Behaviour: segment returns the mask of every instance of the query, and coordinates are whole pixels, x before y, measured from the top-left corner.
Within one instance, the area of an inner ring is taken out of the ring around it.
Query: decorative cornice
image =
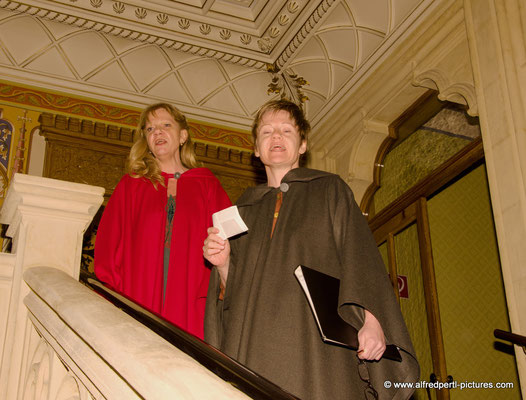
[[[257,167],[263,174],[263,166],[259,159],[255,158],[252,151],[243,151],[235,149],[229,149],[224,147],[211,144],[199,143],[195,143],[194,149],[199,161],[200,160],[205,160],[209,162],[218,163],[222,165],[226,163],[230,168],[234,166],[239,169],[240,168],[249,166],[252,171],[252,167]],[[241,173],[241,170],[237,171]]]
[[[258,69],[264,69],[267,63],[266,56],[274,46],[263,45],[258,41],[253,41],[251,35],[241,32],[174,16],[170,17],[166,14],[132,6],[127,7],[133,11],[133,18],[124,14],[118,16],[121,20],[120,25],[91,19],[30,4],[16,1],[0,0],[0,8],[22,13],[53,21],[67,24],[141,42],[146,42],[167,48],[242,65]],[[205,39],[214,39],[232,47],[232,52],[220,51],[197,43]],[[140,24],[156,33],[140,31],[133,24]],[[121,9],[118,5],[124,2],[114,2],[117,15]],[[184,41],[176,39],[177,34],[184,36]],[[91,0],[91,3],[96,3],[97,7],[102,7],[104,3],[99,6],[97,0]],[[242,53],[247,53],[246,57],[235,53]],[[250,52],[254,53],[254,57],[248,56]],[[123,12],[127,9],[125,5]]]
[[[298,31],[282,52],[283,46],[279,46],[279,41],[283,39],[285,32],[292,27],[293,22],[301,18],[302,12],[308,3],[291,0],[285,3],[279,10],[272,21],[261,34],[256,33],[259,28],[255,22],[252,27],[244,27],[231,22],[221,26],[217,24],[218,19],[207,17],[205,13],[199,16],[195,13],[182,11],[185,5],[174,8],[143,2],[146,7],[125,1],[81,0],[57,0],[51,5],[44,2],[33,0],[20,1],[0,0],[0,8],[74,26],[97,31],[133,40],[155,44],[163,47],[259,69],[264,69],[267,63],[275,63],[281,69],[327,12],[336,0],[318,0],[319,4],[304,23],[296,27]],[[282,53],[270,55],[275,49]]]
[[[287,62],[298,49],[327,12],[329,11],[330,7],[334,4],[336,0],[323,0],[298,32],[289,43],[276,60],[274,64],[278,69],[282,69],[286,64]]]
[[[104,140],[109,139],[116,144],[121,144],[130,147],[133,141],[133,130],[130,128],[124,128],[113,125],[105,124],[101,122],[94,122],[90,120],[84,120],[77,118],[54,114],[45,112],[40,115],[39,122],[40,122],[42,131],[55,130],[69,134],[76,134],[87,139],[100,138]]]

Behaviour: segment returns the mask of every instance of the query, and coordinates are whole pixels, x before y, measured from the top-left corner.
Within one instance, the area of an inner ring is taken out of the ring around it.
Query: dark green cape
[[[249,229],[247,233],[231,240],[231,259],[224,301],[218,300],[219,282],[217,271],[213,271],[210,283],[205,320],[205,340],[272,382],[302,399],[352,399],[363,398],[364,383],[359,379],[355,351],[323,342],[304,294],[294,275],[295,267],[302,265],[315,269],[340,279],[339,313],[349,323],[359,329],[363,323],[363,308],[367,309],[380,321],[388,343],[399,347],[403,358],[401,363],[385,359],[367,363],[373,386],[380,393],[380,399],[406,399],[414,390],[384,389],[384,382],[417,382],[419,369],[410,339],[384,265],[366,221],[355,201],[352,192],[342,179],[333,174],[299,167],[288,172],[281,182],[288,185],[272,240],[270,236],[277,193],[280,189],[263,186],[249,188],[237,202],[240,213]]]

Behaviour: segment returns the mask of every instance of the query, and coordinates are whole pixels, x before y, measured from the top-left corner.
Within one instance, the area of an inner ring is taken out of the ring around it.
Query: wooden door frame
[[[369,220],[369,224],[378,246],[383,243],[387,242],[388,266],[392,284],[398,299],[397,270],[394,245],[394,235],[415,222],[417,226],[421,265],[429,335],[431,344],[431,353],[434,373],[438,382],[448,382],[443,337],[442,333],[439,308],[427,207],[427,199],[470,170],[484,161],[484,154],[481,137],[466,146],[454,156],[437,168],[427,177],[421,181]],[[450,400],[449,390],[437,390],[437,400]]]

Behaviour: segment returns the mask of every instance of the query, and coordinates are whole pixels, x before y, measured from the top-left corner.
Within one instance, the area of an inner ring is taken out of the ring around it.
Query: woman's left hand
[[[357,355],[360,359],[371,360],[379,360],[382,356],[386,348],[385,336],[384,335],[383,330],[378,320],[368,310],[364,310],[365,314],[365,320],[364,324],[358,333],[358,338],[359,346]]]

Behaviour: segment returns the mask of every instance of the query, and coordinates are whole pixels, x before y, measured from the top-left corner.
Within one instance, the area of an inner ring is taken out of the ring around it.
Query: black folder
[[[295,275],[304,291],[324,342],[343,346],[354,350],[358,350],[358,331],[340,317],[338,313],[339,279],[304,266],[299,265],[295,271]],[[401,361],[401,356],[398,349],[395,345],[388,345],[382,357],[397,361]]]

